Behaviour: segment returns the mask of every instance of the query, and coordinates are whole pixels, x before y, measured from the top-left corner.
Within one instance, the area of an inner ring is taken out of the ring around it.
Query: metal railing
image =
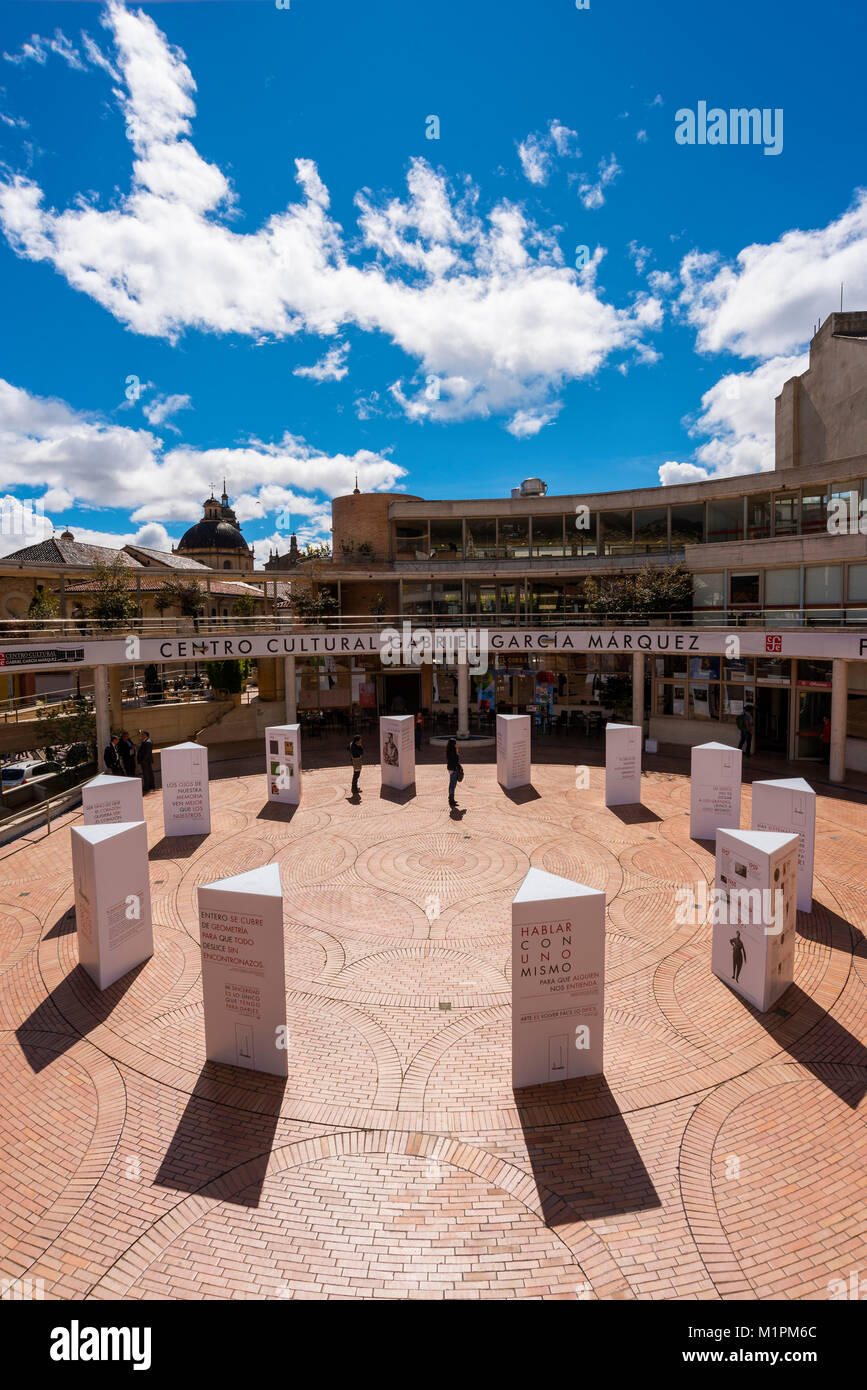
[[[867,604],[778,610],[755,608],[684,609],[650,613],[622,611],[470,612],[421,612],[385,614],[330,614],[302,619],[286,614],[233,617],[205,617],[198,619],[137,617],[110,626],[88,623],[83,619],[5,620],[0,624],[0,646],[41,643],[73,646],[83,640],[114,639],[134,634],[144,637],[205,637],[229,632],[249,635],[314,631],[369,631],[376,628],[400,628],[405,621],[418,628],[466,627],[475,629],[504,627],[541,628],[650,627],[773,628],[829,627],[867,625]],[[9,667],[4,674],[14,674],[14,667]]]

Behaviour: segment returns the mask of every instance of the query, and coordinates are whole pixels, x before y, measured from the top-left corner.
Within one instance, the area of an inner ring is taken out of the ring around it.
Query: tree
[[[59,612],[59,601],[55,593],[40,585],[37,589],[28,607],[28,617],[38,621],[47,620],[57,617]]]
[[[219,694],[234,694],[242,692],[251,668],[251,662],[244,660],[229,660],[206,662],[206,668],[209,684],[214,691]]]
[[[198,618],[205,610],[206,594],[198,580],[182,580],[173,575],[163,580],[154,597],[154,605],[162,616],[168,608],[176,608],[183,617]]]
[[[243,593],[236,598],[233,605],[233,614],[237,616],[252,616],[255,611],[256,600],[253,594],[247,593]]]
[[[586,581],[585,594],[587,610],[593,613],[640,616],[687,611],[692,609],[693,581],[692,573],[682,561],[659,569],[648,566],[632,573],[600,578],[591,577]]]
[[[83,695],[78,695],[60,706],[59,710],[38,717],[35,723],[37,747],[51,749],[76,743],[84,743],[92,756],[96,759],[96,717],[90,702]]]
[[[332,560],[332,547],[329,542],[325,541],[318,544],[307,542],[305,549],[301,557],[302,562],[309,560]]]
[[[336,596],[327,588],[320,589],[316,586],[299,590],[294,586],[288,601],[296,615],[304,622],[320,622],[329,617],[337,614],[339,608]]]
[[[138,616],[140,611],[130,589],[130,579],[129,568],[118,555],[109,565],[98,563],[94,566],[94,596],[88,615],[97,627],[105,629],[127,624]]]

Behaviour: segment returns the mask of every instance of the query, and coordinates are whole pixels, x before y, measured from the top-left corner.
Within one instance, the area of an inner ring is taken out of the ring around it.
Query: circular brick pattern
[[[21,1276],[29,1267],[68,1297],[403,1298],[825,1297],[866,1234],[855,1193],[862,1177],[867,1000],[867,899],[859,869],[867,859],[863,805],[820,794],[815,911],[799,915],[795,988],[761,1018],[709,972],[709,928],[677,922],[677,888],[713,877],[713,853],[689,838],[688,785],[681,771],[645,774],[640,808],[604,808],[602,768],[590,766],[590,787],[580,792],[564,749],[553,742],[533,763],[533,796],[508,795],[497,785],[492,754],[468,763],[457,815],[448,812],[444,766],[421,761],[414,794],[380,796],[378,768],[365,767],[361,804],[349,801],[347,765],[305,768],[303,802],[296,811],[266,806],[260,759],[237,760],[236,775],[212,781],[212,836],[163,839],[160,797],[147,797],[155,935],[154,957],[101,995],[77,964],[67,829],[81,813],[60,816],[48,837],[0,848],[0,1079],[6,1104],[0,1141],[14,1166],[0,1169],[0,1267]],[[517,1093],[511,1087],[509,986],[511,899],[531,864],[607,892],[605,1076]],[[281,868],[290,1064],[287,1083],[205,1062],[195,888],[267,862]],[[741,1159],[738,1184],[729,1175],[731,1154]],[[140,1097],[127,1117],[125,1095]]]

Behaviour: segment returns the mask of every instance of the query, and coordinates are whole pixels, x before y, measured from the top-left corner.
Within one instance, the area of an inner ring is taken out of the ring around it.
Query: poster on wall
[[[512,1080],[515,1088],[598,1074],[603,1070],[605,926],[605,893],[532,867],[519,888],[512,905]]]

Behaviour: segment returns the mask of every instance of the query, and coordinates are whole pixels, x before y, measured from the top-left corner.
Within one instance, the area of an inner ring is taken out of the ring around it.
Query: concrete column
[[[123,726],[122,687],[122,678],[125,668],[118,666],[112,666],[107,669],[108,673],[110,696],[110,714],[111,722],[120,730]]]
[[[645,657],[643,652],[633,652],[632,659],[632,723],[642,728],[644,720],[644,675]]]
[[[102,771],[102,758],[104,749],[110,741],[111,722],[108,673],[110,669],[103,664],[92,668],[96,722],[97,763],[98,768]]]
[[[469,706],[469,670],[467,664],[463,662],[458,664],[457,670],[458,680],[458,721],[457,738],[465,738],[469,737],[469,724],[468,720]]]
[[[297,723],[296,672],[296,659],[294,655],[284,657],[284,672],[286,723]]]
[[[845,757],[848,685],[848,665],[845,659],[834,659],[832,663],[831,724],[829,775],[830,781],[840,783],[845,782]]]

